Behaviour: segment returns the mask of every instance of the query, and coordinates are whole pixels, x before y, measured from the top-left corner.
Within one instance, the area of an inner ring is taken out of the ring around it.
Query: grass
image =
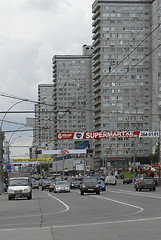
[[[122,175],[124,175],[124,179],[128,178],[132,178],[133,177],[133,173],[129,172],[123,172]]]

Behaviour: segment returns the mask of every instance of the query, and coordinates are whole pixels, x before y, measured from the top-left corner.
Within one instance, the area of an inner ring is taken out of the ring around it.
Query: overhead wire
[[[152,33],[157,30],[160,26],[160,24],[158,24],[158,26],[151,31],[134,49],[129,53],[113,68],[112,68],[108,74],[104,75],[100,81],[101,82],[113,72],[111,71],[113,71],[122,63],[145,41],[146,41],[147,38],[151,36]],[[53,106],[53,104],[46,103],[41,101],[31,100],[32,99],[27,99],[20,97],[19,97],[12,95],[0,92],[0,96],[1,96],[18,100],[24,100],[24,102],[28,102],[37,104],[41,104],[54,107]],[[139,30],[132,38],[128,45],[124,47],[124,48],[129,46],[133,40],[142,30]],[[67,109],[76,109],[74,108],[72,108],[72,106],[57,106],[58,108]],[[93,111],[95,110],[80,108],[75,108],[77,109],[75,110],[86,111]],[[154,16],[161,8],[159,7],[150,18],[151,20]],[[123,74],[122,77],[121,77],[115,82],[114,83],[118,82],[125,74]],[[113,87],[111,84],[107,89]],[[147,24],[147,23],[142,27],[140,28],[144,28]],[[142,60],[146,58],[146,57],[142,59]],[[130,71],[133,67],[130,69],[129,69]],[[87,92],[87,94],[89,93],[91,92]],[[156,48],[157,49],[160,45]],[[136,67],[137,65],[137,64],[135,65]],[[126,74],[128,72],[127,70]],[[138,64],[139,62],[140,62],[139,60]],[[59,111],[61,111],[60,109]],[[123,51],[122,52],[123,54]]]

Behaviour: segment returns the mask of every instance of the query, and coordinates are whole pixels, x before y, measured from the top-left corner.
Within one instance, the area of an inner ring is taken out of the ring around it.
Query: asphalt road
[[[157,187],[155,192],[148,191],[136,192],[132,184],[124,185],[120,182],[115,186],[108,186],[106,192],[101,192],[101,195],[90,194],[80,195],[79,190],[72,190],[71,193],[50,193],[47,191],[33,190],[33,200],[19,199],[8,202],[7,194],[0,195],[0,240],[45,240],[99,240],[153,240],[151,239],[160,240],[161,238],[161,187]]]

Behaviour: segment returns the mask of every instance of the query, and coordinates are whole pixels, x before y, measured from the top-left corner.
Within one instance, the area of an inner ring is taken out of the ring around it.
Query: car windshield
[[[29,185],[29,180],[27,179],[11,179],[10,182],[10,186],[25,186]]]
[[[39,181],[32,181],[32,184],[36,184],[35,185],[39,184]]]
[[[55,184],[59,185],[65,185],[69,184],[65,181],[60,181]]]
[[[50,184],[51,182],[51,180],[46,180],[42,182],[45,184]]]
[[[98,181],[99,184],[103,184],[104,183],[103,180],[98,180]]]
[[[97,179],[93,178],[87,178],[83,180],[83,183],[97,183]]]
[[[153,179],[144,179],[144,183],[153,183]]]

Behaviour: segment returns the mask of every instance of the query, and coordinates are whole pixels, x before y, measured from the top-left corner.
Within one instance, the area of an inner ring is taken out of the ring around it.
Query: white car
[[[55,193],[64,192],[70,192],[70,183],[69,183],[66,181],[57,181],[55,185],[54,190]]]

